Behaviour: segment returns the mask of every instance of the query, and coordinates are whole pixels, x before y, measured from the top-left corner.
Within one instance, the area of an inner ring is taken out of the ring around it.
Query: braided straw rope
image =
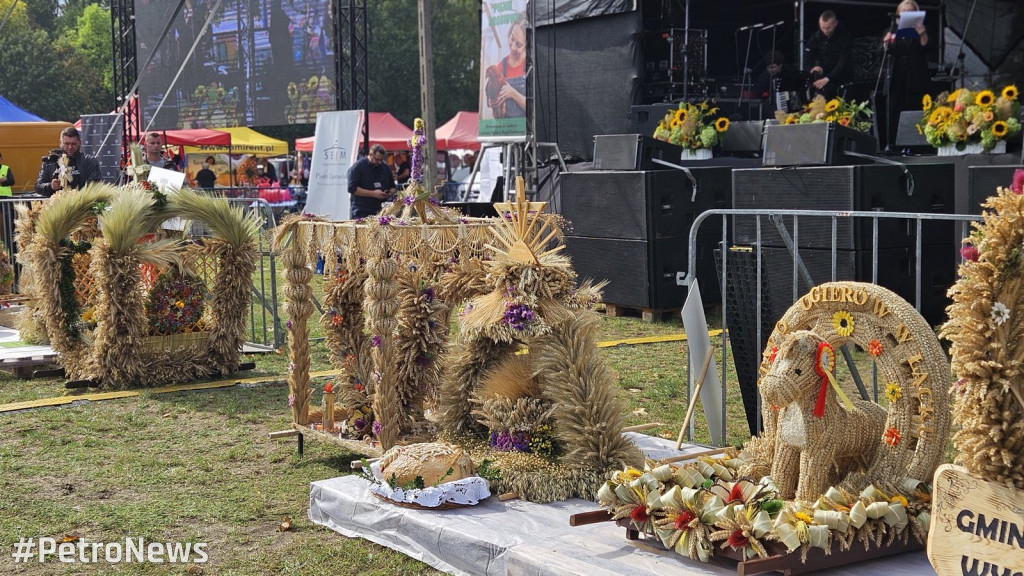
[[[953,303],[948,309],[949,319],[940,334],[952,342],[952,368],[958,379],[954,387],[954,422],[958,428],[953,440],[958,453],[956,461],[969,471],[991,482],[1005,483],[1024,490],[1024,379],[1020,369],[1024,358],[1024,324],[1021,320],[1021,312],[1024,308],[1024,273],[1021,254],[1024,237],[1024,196],[1007,188],[1000,188],[984,204],[984,223],[975,225],[973,240],[975,255],[960,266],[960,279],[949,291]]]
[[[852,282],[834,282],[816,286],[792,306],[776,324],[762,358],[760,373],[763,378],[772,371],[772,357],[784,349],[788,337],[799,330],[809,330],[831,345],[836,352],[847,343],[878,354],[874,360],[890,400],[882,434],[875,439],[876,451],[863,472],[850,472],[842,484],[856,491],[869,484],[899,485],[909,478],[928,481],[942,461],[950,427],[949,397],[947,390],[951,379],[948,361],[930,327],[913,307],[894,293],[877,285]],[[771,469],[779,449],[794,432],[786,428],[778,410],[766,399],[762,408],[764,432],[748,444],[746,473],[757,473]],[[870,419],[853,420],[829,429],[804,448],[804,452],[817,453],[828,443],[840,443],[841,436],[867,433],[858,426],[869,426]],[[802,478],[819,472],[800,470],[800,478],[773,478],[779,486],[796,486]],[[858,392],[846,387],[845,394],[854,399]],[[792,462],[779,468],[792,471]],[[773,362],[783,362],[777,356]]]
[[[372,351],[374,366],[375,396],[373,402],[373,412],[381,427],[379,438],[383,450],[388,450],[396,444],[406,419],[401,400],[401,395],[393,368],[395,364],[393,333],[397,327],[398,287],[395,278],[399,267],[394,259],[388,257],[383,240],[385,234],[380,227],[370,228],[366,267],[368,273],[365,307],[367,311],[366,324],[369,332],[379,339],[379,344]]]

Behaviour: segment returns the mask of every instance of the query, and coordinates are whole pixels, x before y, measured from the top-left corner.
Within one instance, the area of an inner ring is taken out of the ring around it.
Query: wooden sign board
[[[1024,576],[1024,493],[1004,484],[991,483],[969,473],[961,467],[947,464],[939,467],[935,473],[933,487],[933,504],[927,551],[928,558],[939,576],[996,575],[1005,576]]]

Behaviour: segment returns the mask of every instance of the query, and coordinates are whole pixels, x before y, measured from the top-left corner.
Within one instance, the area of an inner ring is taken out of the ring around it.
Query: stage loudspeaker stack
[[[835,254],[835,280],[872,281],[874,265],[877,275],[877,284],[891,290],[911,304],[917,304],[915,275],[918,266],[914,247],[878,249],[877,263],[873,263],[871,249],[837,250]],[[946,320],[945,310],[949,302],[946,293],[956,280],[956,268],[958,261],[958,251],[951,241],[943,245],[923,246],[921,260],[921,287],[920,312],[930,324],[937,325]],[[794,293],[794,257],[786,248],[762,247],[762,269],[766,273],[770,292],[769,297],[773,318],[780,319],[787,309],[809,289],[798,269],[796,276],[797,282]],[[823,249],[800,249],[798,255],[815,285],[832,281],[832,250]]]
[[[981,204],[985,202],[989,196],[995,195],[997,187],[1008,187],[1012,184],[1014,171],[1023,169],[1019,166],[1006,165],[1008,166],[968,166],[968,214],[981,214],[982,210]]]
[[[609,283],[604,292],[604,301],[626,307],[649,309],[680,308],[686,297],[686,288],[676,284],[677,275],[688,270],[688,234],[697,215],[711,208],[729,208],[731,196],[730,169],[725,167],[691,169],[697,184],[697,193],[684,173],[678,170],[652,171],[601,171],[571,172],[561,175],[562,216],[569,222],[565,244],[579,278],[607,279]],[[711,250],[722,235],[718,226],[707,224],[707,232],[698,235],[697,276],[706,287],[702,294],[705,304],[717,302],[718,292]]]
[[[615,134],[611,135],[594,135],[594,170],[662,170],[671,168],[652,161],[656,159],[676,163],[680,161],[682,153],[681,147],[640,134]]]
[[[907,165],[914,182],[913,194],[908,194],[908,179],[900,167],[890,165],[741,169],[733,171],[733,206],[738,209],[764,209],[766,216],[761,217],[761,245],[779,247],[786,246],[776,227],[767,216],[770,211],[785,209],[934,213],[954,214],[954,165],[946,163]],[[832,219],[825,217],[802,217],[796,227],[792,216],[780,218],[791,238],[798,234],[797,245],[801,248],[830,249],[832,242]],[[836,222],[836,248],[841,250],[870,249],[873,237],[873,221],[868,218],[838,218]],[[907,220],[879,218],[878,223],[878,248],[913,247],[916,240],[916,226]],[[951,243],[953,222],[931,221],[922,224],[922,245],[939,245]],[[756,216],[738,216],[734,218],[733,242],[740,245],[757,244]]]

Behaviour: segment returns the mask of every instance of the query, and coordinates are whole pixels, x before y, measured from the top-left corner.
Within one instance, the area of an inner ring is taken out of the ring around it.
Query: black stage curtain
[[[593,159],[593,135],[627,133],[629,129],[629,110],[636,101],[643,60],[641,43],[642,21],[638,10],[597,18],[589,18],[554,26],[543,27],[536,30],[537,57],[536,112],[538,142],[557,142],[562,154],[585,159]]]

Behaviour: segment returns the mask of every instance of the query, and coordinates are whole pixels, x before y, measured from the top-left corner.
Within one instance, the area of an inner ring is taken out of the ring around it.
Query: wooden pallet
[[[663,321],[668,321],[680,317],[681,308],[641,308],[609,303],[604,303],[605,316],[612,317],[640,317],[644,322]]]
[[[16,377],[24,379],[32,379],[36,368],[49,367],[57,363],[57,354],[48,346],[25,346],[16,348],[0,349],[0,370],[13,372]]]

